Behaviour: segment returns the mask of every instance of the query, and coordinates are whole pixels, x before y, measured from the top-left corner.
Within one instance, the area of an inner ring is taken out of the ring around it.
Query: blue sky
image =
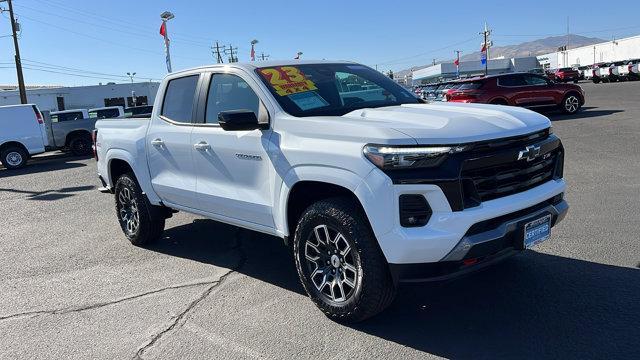
[[[142,0],[136,1],[14,0],[14,7],[22,27],[20,43],[27,84],[81,85],[112,81],[123,82],[126,72],[137,72],[137,80],[157,79],[166,75],[162,37],[158,34],[161,11],[170,10],[177,16],[169,22],[173,68],[177,70],[213,62],[210,47],[216,40],[238,47],[240,61],[248,61],[251,39],[259,40],[256,50],[270,55],[270,59],[289,59],[302,50],[304,59],[344,59],[357,61],[382,70],[398,70],[431,62],[433,58],[450,59],[457,48],[467,53],[479,50],[481,38],[478,34],[486,20],[494,32],[493,39],[495,46],[513,44],[548,36],[566,34],[567,13],[571,13],[569,21],[571,33],[607,39],[640,34],[637,11],[619,11],[625,5],[611,5],[598,1],[563,2],[553,1],[410,1],[295,1],[270,0],[262,1],[188,1]],[[0,84],[16,84],[16,77],[13,65],[13,47],[8,16],[5,12],[0,18]]]

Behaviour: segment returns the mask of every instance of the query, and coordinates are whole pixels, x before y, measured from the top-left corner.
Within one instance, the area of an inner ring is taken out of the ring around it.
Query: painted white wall
[[[84,109],[101,107],[105,106],[104,99],[121,97],[126,98],[131,96],[131,90],[135,91],[136,96],[147,96],[148,104],[153,104],[159,83],[155,82],[141,82],[132,84],[128,83],[107,85],[102,85],[75,87],[67,87],[40,89],[28,89],[27,94],[28,102],[37,105],[41,111],[47,110],[52,111],[58,111],[56,98],[60,96],[64,98],[65,106],[66,109],[73,109],[80,108]],[[11,105],[20,104],[19,92],[16,90],[0,91],[0,105]]]
[[[578,64],[582,66],[594,64],[594,56],[595,58],[595,63],[619,61],[623,60],[640,58],[640,35],[637,36],[609,41],[593,45],[568,50],[567,52],[557,52],[541,55],[537,57],[541,64],[548,63],[550,68],[568,67]]]

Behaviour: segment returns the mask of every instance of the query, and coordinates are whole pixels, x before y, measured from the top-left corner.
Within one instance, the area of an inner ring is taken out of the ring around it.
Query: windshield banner
[[[315,83],[307,79],[304,75],[298,68],[291,66],[281,66],[283,67],[265,68],[259,70],[261,74],[276,91],[278,95],[283,96],[314,90],[317,90]]]

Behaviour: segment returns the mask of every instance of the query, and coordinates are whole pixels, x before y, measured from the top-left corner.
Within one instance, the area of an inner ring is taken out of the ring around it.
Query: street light
[[[160,16],[163,23],[161,29],[161,34],[164,38],[166,55],[166,62],[167,70],[170,74],[172,71],[170,55],[170,46],[167,27],[167,22],[175,17],[175,15],[168,11],[164,11]]]
[[[130,77],[131,81],[131,88],[132,100],[133,106],[137,106],[137,101],[136,97],[135,92],[133,89],[133,85],[134,81],[133,82],[134,77],[136,74],[136,72],[131,72],[133,73],[128,72],[125,74]]]

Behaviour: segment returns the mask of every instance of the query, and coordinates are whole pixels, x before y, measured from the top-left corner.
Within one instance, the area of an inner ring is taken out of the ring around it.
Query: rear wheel
[[[320,310],[333,320],[345,322],[358,322],[373,316],[385,309],[393,300],[396,290],[390,275],[387,263],[361,210],[347,198],[334,198],[316,202],[306,210],[300,220],[295,233],[293,246],[296,266],[300,279],[307,294]]]
[[[563,112],[567,113],[568,114],[573,114],[577,112],[580,108],[581,104],[580,100],[578,96],[574,94],[568,94],[563,100],[561,107],[562,107]]]
[[[490,104],[497,105],[508,105],[508,102],[506,100],[502,99],[495,99],[491,101]]]
[[[133,245],[140,246],[151,243],[159,239],[164,229],[165,223],[165,218],[161,207],[155,206],[150,203],[140,188],[135,178],[132,174],[128,173],[120,176],[115,185],[115,203],[118,220],[122,230],[127,238]]]
[[[91,149],[92,143],[91,139],[89,135],[81,135],[73,138],[69,143],[69,148],[74,156],[85,156],[91,154]]]
[[[22,148],[15,146],[10,146],[0,152],[0,160],[4,166],[8,169],[17,169],[25,166],[28,158],[27,152]]]

